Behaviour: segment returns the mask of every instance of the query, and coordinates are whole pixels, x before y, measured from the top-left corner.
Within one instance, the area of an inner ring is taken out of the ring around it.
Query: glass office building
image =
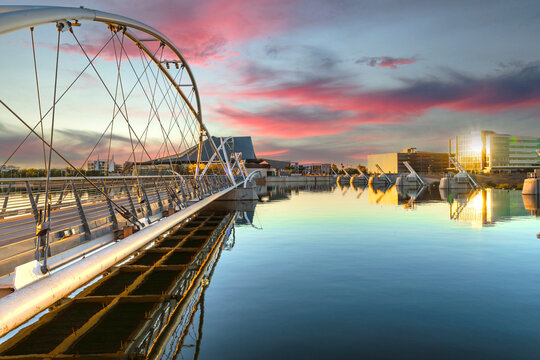
[[[501,134],[490,131],[484,130],[482,131],[474,131],[469,134],[455,137],[453,151],[457,159],[467,171],[480,172],[521,171],[527,171],[536,168],[540,168],[540,158],[537,152],[540,147],[540,137],[534,137],[514,136],[507,134]],[[450,145],[450,150],[452,153],[452,145]]]

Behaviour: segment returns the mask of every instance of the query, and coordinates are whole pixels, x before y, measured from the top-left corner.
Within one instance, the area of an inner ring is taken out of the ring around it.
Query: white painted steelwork
[[[20,6],[0,5],[0,35],[23,29],[45,24],[69,21],[78,21],[85,20],[126,27],[144,32],[161,42],[175,54],[188,73],[192,84],[196,102],[195,106],[190,102],[178,84],[157,58],[141,43],[150,39],[139,39],[127,30],[125,34],[150,57],[168,79],[182,98],[199,123],[200,128],[199,141],[201,147],[203,136],[207,136],[211,146],[223,167],[226,166],[208,130],[202,120],[200,97],[195,79],[190,67],[179,50],[170,39],[156,29],[136,20],[116,14],[85,8],[46,6]],[[199,151],[197,164],[200,162],[200,151]],[[228,174],[233,184],[235,179]]]
[[[3,298],[0,302],[0,337],[22,324],[57,301],[71,293],[103,272],[184,220],[234,188],[234,186],[212,195],[181,211],[145,228],[138,232],[66,268],[62,269]]]
[[[392,183],[392,181],[382,169],[377,163],[376,165],[377,169],[381,172],[381,176],[390,184]]]
[[[452,163],[458,170],[460,174],[464,174],[469,180],[474,188],[479,189],[477,188],[481,188],[481,187],[470,175],[463,167],[455,158],[450,156],[449,159]]]
[[[403,163],[407,169],[408,169],[412,176],[418,180],[421,184],[422,186],[426,186],[426,184],[425,182],[412,167],[408,162],[409,161],[404,161]]]

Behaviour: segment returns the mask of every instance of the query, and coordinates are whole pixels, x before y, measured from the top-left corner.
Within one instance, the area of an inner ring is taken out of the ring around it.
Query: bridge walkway
[[[210,261],[216,257],[234,222],[234,216],[228,212],[212,212],[203,210],[145,248],[122,262],[73,297],[63,299],[37,321],[0,345],[0,359],[15,357],[21,359],[50,358],[146,358],[175,311],[186,299],[187,294]]]
[[[109,203],[93,189],[79,185],[77,189],[80,201],[80,208],[76,203],[73,189],[66,189],[65,180],[56,180],[56,190],[52,192],[54,206],[51,213],[52,224],[51,241],[51,255],[55,255],[102,236],[109,234],[113,241],[112,231],[121,227],[127,222],[117,213],[112,212]],[[36,222],[35,216],[29,196],[35,197],[36,208],[41,208],[45,194],[34,189],[42,187],[39,180],[29,180],[35,183],[29,185],[32,192],[5,192],[3,201],[4,207],[0,212],[0,276],[10,273],[17,266],[28,262],[34,259]],[[111,178],[106,185],[113,201],[133,213],[138,219],[159,218],[171,208],[179,210],[179,206],[187,206],[189,202],[218,191],[226,184],[220,177],[211,177],[206,187],[197,190],[190,181],[186,181],[177,194],[171,194],[172,185],[161,182],[157,184],[152,177],[143,179],[145,201],[141,204],[135,188],[137,183],[133,177],[124,177],[120,179]],[[171,183],[173,177],[167,177]]]

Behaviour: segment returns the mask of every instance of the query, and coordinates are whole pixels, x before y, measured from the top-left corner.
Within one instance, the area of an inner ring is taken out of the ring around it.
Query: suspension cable
[[[56,102],[57,104],[71,88],[84,73],[90,65],[90,62],[75,78],[70,84],[58,98]],[[29,131],[23,140],[19,144],[6,160],[0,168],[0,169],[4,167],[11,159],[15,154],[24,144],[28,138],[32,135],[32,131]],[[35,130],[38,126],[48,114],[52,111],[52,106],[48,110],[41,118],[30,130]],[[112,39],[112,36],[90,61],[93,62],[101,53]]]
[[[118,91],[118,87],[120,76],[120,72],[122,57],[123,53],[120,50],[120,59],[119,61],[116,49],[116,44],[113,38],[113,45],[116,63],[117,63],[117,76],[115,92],[115,103],[117,97]],[[107,154],[106,175],[109,176],[109,168],[110,156],[112,141],[113,130],[114,126],[115,112],[116,110],[114,105],[113,108],[113,114],[111,122],[111,127]],[[113,27],[109,25],[110,31],[114,33]],[[124,35],[123,35],[121,46],[123,46]]]
[[[39,83],[36,57],[34,37],[34,27],[31,27],[30,30],[31,34],[31,38],[33,58],[35,74],[36,86],[38,106],[39,112],[39,116],[40,120],[39,123],[41,126],[41,135],[44,136],[43,122],[42,119],[43,119],[41,103]],[[46,149],[44,144],[42,144],[43,148],[43,153],[44,167],[45,169],[47,165],[46,154]]]
[[[68,160],[61,154],[55,149],[42,137],[25,121],[12,109],[0,98],[0,103],[31,131],[32,135],[33,134],[55,153],[58,157],[71,167],[76,173],[84,179],[94,188],[114,205],[118,210],[119,214],[123,217],[128,221],[134,225],[141,225],[135,215],[131,213],[121,205],[118,204],[112,199],[98,186],[94,183],[85,175]],[[131,220],[133,216],[135,220]],[[126,215],[130,214],[131,216]]]
[[[112,124],[112,120],[111,120],[108,125],[106,129],[105,129],[96,143],[84,161],[82,165],[83,167],[85,163],[87,163],[90,158],[97,147],[101,141],[103,137],[109,128]],[[132,87],[129,92],[125,99],[120,106],[120,107],[124,106],[131,95],[135,89],[137,85],[137,81]],[[115,117],[121,112],[115,108],[114,110],[115,112],[113,116],[113,119],[117,118]],[[140,79],[144,74],[147,70],[147,66],[143,71],[143,73],[139,75],[137,80],[140,81]],[[148,132],[149,125],[147,125],[147,127],[143,133],[144,134],[147,130]],[[135,149],[137,149],[139,142],[135,145]],[[131,160],[131,154],[130,156],[127,161]],[[89,64],[88,63],[87,67],[91,65]],[[137,75],[136,73],[135,71],[135,75]]]
[[[51,124],[50,137],[50,145],[48,159],[48,164],[46,168],[47,172],[46,186],[45,193],[45,207],[44,211],[46,215],[46,220],[50,215],[47,210],[47,206],[49,203],[49,194],[51,167],[52,155],[52,151],[54,136],[54,129],[56,106],[56,99],[57,87],[58,73],[59,55],[60,43],[61,31],[64,26],[62,23],[58,23],[57,26],[58,34],[57,39],[57,43],[55,67],[54,89],[53,92],[53,103]]]
[[[120,113],[124,119],[125,119],[128,126],[131,130],[137,139],[138,141],[142,143],[140,138],[138,136],[129,122],[126,115],[122,111],[118,103],[115,103],[118,108]],[[111,92],[105,83],[99,72],[97,70],[93,64],[91,64],[95,72],[108,94],[110,98],[114,100],[114,98]],[[91,60],[90,59],[87,53],[76,36],[73,32],[74,31],[70,31],[83,53],[86,57],[89,62]],[[152,158],[144,146],[143,149],[149,158],[150,159]]]

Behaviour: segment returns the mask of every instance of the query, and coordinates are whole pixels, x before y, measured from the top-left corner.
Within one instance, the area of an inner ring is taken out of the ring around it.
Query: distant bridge
[[[22,40],[31,47],[12,68],[0,72],[1,84],[11,84],[0,89],[0,125],[13,131],[8,140],[13,144],[0,162],[0,170],[6,169],[9,163],[21,162],[42,164],[46,175],[40,178],[0,178],[0,288],[15,292],[0,300],[0,337],[9,331],[196,213],[213,201],[246,183],[248,176],[241,153],[230,152],[225,138],[215,142],[203,121],[199,92],[192,71],[175,44],[157,30],[145,24],[119,15],[83,8],[32,6],[0,6],[0,34],[7,43],[2,43],[3,53],[9,53],[8,47]],[[82,168],[99,154],[107,154],[103,176],[87,176]],[[109,164],[115,155],[127,158],[123,173],[117,174]],[[72,176],[52,177],[54,167],[64,168]],[[18,72],[20,82],[9,82]]]

